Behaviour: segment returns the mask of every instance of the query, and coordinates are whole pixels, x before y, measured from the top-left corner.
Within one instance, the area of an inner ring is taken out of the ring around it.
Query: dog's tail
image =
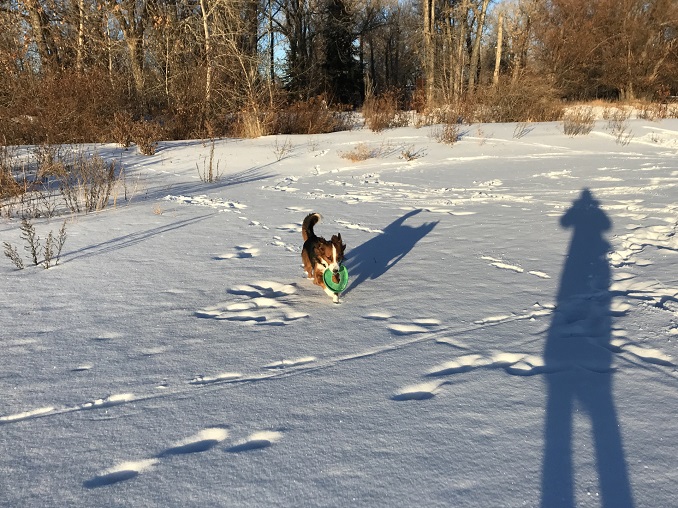
[[[312,238],[316,236],[313,229],[314,225],[318,223],[321,219],[321,215],[317,213],[312,213],[306,216],[302,224],[302,237],[305,243],[309,238]]]

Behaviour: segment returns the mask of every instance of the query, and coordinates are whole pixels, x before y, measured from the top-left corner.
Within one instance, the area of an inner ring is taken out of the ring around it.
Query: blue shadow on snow
[[[544,353],[547,393],[541,503],[542,508],[575,507],[573,456],[573,419],[582,412],[590,418],[602,506],[620,508],[634,506],[618,419],[613,399],[613,374],[611,349],[610,268],[606,256],[610,246],[602,234],[612,228],[612,223],[588,189],[584,189],[572,206],[560,219],[561,227],[573,229],[572,239],[562,272],[557,297],[557,303],[546,341]]]
[[[345,293],[349,292],[368,279],[377,279],[405,257],[419,241],[432,231],[439,221],[425,223],[415,227],[404,224],[406,220],[420,213],[421,208],[407,213],[387,226],[383,231],[354,249],[349,249],[345,263],[349,271],[352,281]]]

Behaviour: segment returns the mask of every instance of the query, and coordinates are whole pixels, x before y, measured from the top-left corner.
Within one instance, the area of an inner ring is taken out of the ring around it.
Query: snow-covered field
[[[10,507],[65,506],[204,507],[221,506],[346,507],[677,506],[678,484],[678,121],[629,121],[633,138],[623,146],[601,120],[589,136],[566,137],[560,123],[467,126],[454,147],[436,142],[435,128],[403,128],[377,133],[361,130],[324,135],[216,141],[213,158],[223,176],[216,184],[201,183],[198,173],[207,163],[211,146],[200,141],[162,143],[156,156],[147,157],[109,145],[95,147],[100,155],[123,162],[130,201],[121,200],[101,213],[69,217],[61,264],[48,270],[33,266],[19,272],[4,256],[0,264],[0,505]],[[348,247],[349,287],[338,305],[302,276],[300,223],[310,210],[324,215],[315,231],[326,236],[340,231]],[[0,240],[22,247],[18,220],[0,219]],[[361,142],[378,156],[355,164],[342,156]],[[63,217],[34,222],[41,238],[60,227]]]

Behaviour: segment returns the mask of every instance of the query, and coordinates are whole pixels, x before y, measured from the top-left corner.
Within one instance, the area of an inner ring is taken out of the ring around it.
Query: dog
[[[343,261],[346,246],[343,242],[340,234],[333,235],[329,241],[315,234],[314,227],[321,219],[321,215],[317,213],[311,213],[305,217],[302,226],[302,237],[304,241],[301,256],[304,269],[308,278],[313,280],[313,283],[323,288],[326,293],[333,298],[336,304],[339,300],[339,295],[326,287],[323,277],[325,270],[332,270],[332,280],[338,284],[340,280],[340,268]]]

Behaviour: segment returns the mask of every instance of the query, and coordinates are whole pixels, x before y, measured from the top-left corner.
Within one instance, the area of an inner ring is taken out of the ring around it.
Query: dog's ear
[[[343,242],[340,233],[337,234],[332,236],[332,242],[337,248],[341,253],[343,255],[346,246]]]
[[[344,242],[343,244],[342,238],[340,233],[338,233],[337,238],[338,236],[338,241],[341,247],[341,250],[342,254],[343,254],[346,248],[346,244]]]

